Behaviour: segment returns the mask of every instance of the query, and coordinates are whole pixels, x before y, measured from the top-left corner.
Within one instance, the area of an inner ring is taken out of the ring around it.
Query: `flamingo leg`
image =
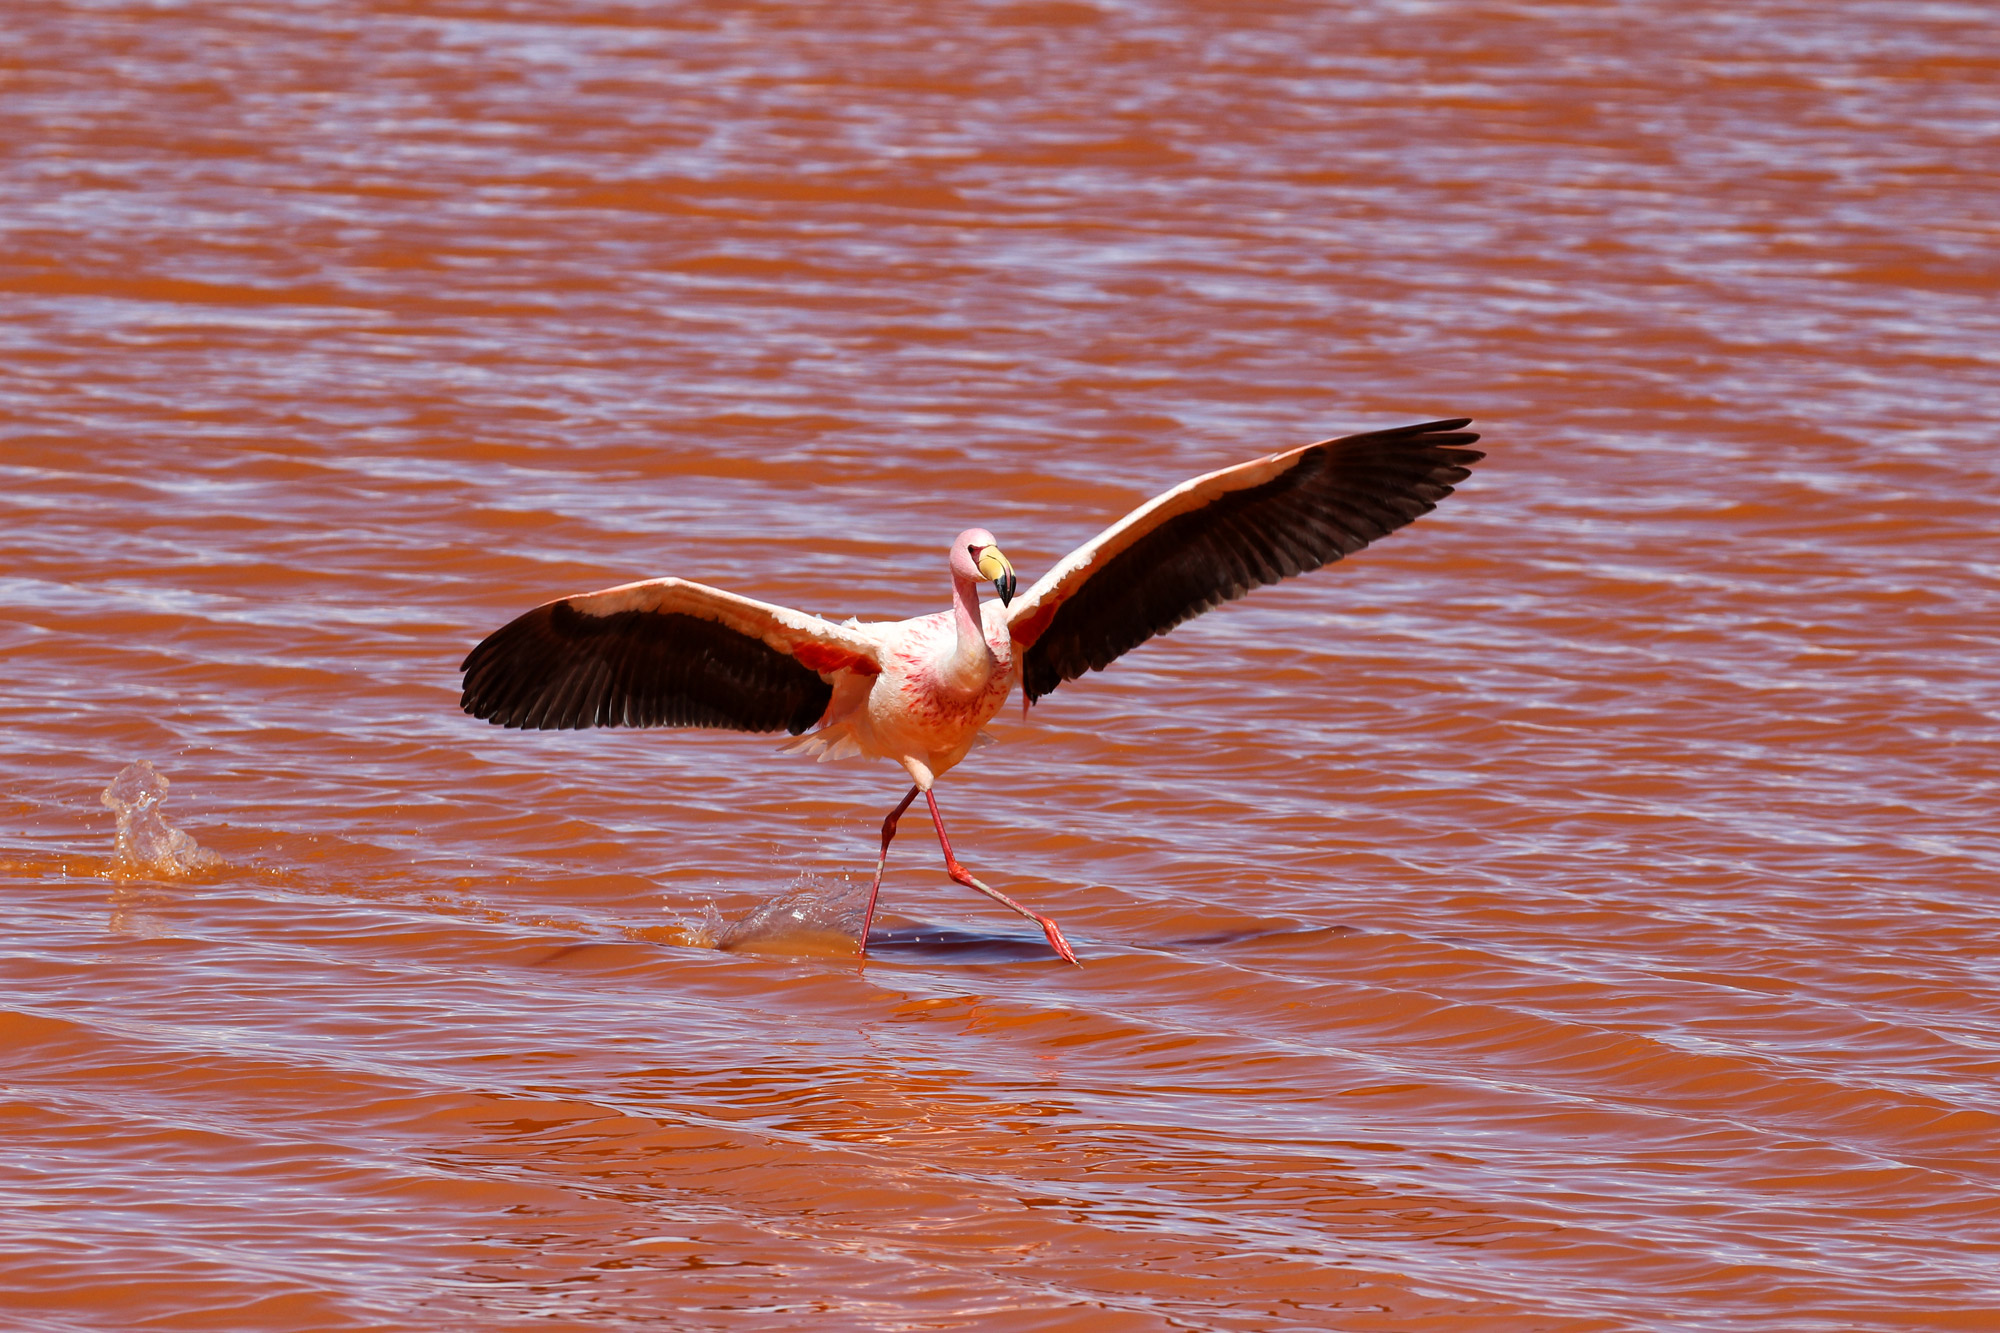
[[[981,882],[962,866],[953,855],[934,795],[926,789],[925,795],[945,859],[948,876],[955,882],[978,891],[1015,912],[1041,925],[1052,948],[1068,962],[1080,965],[1076,956],[1054,921],[1025,907],[1006,895]]]
[[[914,784],[903,799],[887,816],[882,827],[880,855],[874,878],[870,891],[859,943],[859,952],[865,957],[872,919],[886,864],[886,858],[889,846],[896,832],[899,820],[918,794],[919,788]]]

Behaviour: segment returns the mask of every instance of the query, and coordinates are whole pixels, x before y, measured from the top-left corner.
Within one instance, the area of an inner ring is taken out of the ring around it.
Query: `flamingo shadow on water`
[[[930,963],[983,964],[1047,957],[1047,947],[1040,938],[993,931],[968,930],[936,925],[914,925],[889,928],[874,927],[866,938],[866,957],[893,956]],[[843,933],[765,918],[761,907],[712,936],[713,947],[725,952],[787,958],[853,956],[857,931],[851,919]]]
[[[964,530],[949,549],[952,609],[898,622],[840,623],[669,576],[547,602],[491,633],[466,656],[461,707],[468,714],[511,728],[704,727],[793,734],[785,751],[830,760],[866,755],[900,763],[914,784],[882,824],[880,851],[858,937],[863,956],[873,944],[905,947],[902,933],[871,942],[870,932],[890,845],[904,813],[922,795],[950,877],[1041,926],[1050,947],[1071,964],[1078,958],[1055,922],[976,877],[955,857],[932,787],[985,737],[982,730],[1019,682],[1024,706],[1222,602],[1350,555],[1434,508],[1482,457],[1466,418],[1345,436],[1254,459],[1191,479],[1139,507],[1078,548],[1019,596],[1014,568],[987,529]],[[979,602],[980,582],[992,581],[998,601]]]

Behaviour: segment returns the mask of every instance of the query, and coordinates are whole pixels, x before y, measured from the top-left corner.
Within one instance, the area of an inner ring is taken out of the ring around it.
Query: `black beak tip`
[[[994,580],[994,586],[1004,606],[1010,605],[1017,586],[1015,576],[1011,573],[1007,573]]]

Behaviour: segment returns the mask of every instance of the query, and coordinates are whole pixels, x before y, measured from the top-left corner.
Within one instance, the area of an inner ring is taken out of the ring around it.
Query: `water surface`
[[[0,68],[0,873],[10,908],[0,959],[0,1295],[23,1329],[745,1329],[1966,1330],[2000,1325],[2000,968],[1995,959],[2000,307],[1991,175],[2000,47],[1984,5],[1109,4],[102,3],[12,8]],[[899,617],[943,608],[950,535],[989,526],[1028,580],[1127,507],[1209,467],[1349,431],[1467,414],[1492,455],[1440,511],[1342,566],[1216,612],[1053,694],[940,785],[956,848],[975,872],[1060,920],[1085,964],[1061,966],[1030,927],[947,882],[921,823],[905,822],[866,967],[826,928],[788,948],[712,948],[775,904],[839,905],[865,885],[896,770],[783,759],[768,738],[665,732],[520,735],[460,715],[455,665],[483,633],[546,598],[669,571],[824,614]],[[173,784],[158,813],[222,861],[172,876],[121,859],[105,787],[141,759]]]

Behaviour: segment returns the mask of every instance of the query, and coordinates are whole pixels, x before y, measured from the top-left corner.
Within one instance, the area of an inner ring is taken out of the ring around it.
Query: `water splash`
[[[113,875],[179,877],[223,865],[221,856],[199,845],[192,836],[167,824],[160,810],[171,782],[147,760],[139,760],[125,767],[101,793],[101,803],[117,816],[116,859],[110,871]]]
[[[765,902],[734,922],[725,922],[710,903],[702,931],[718,950],[759,953],[842,955],[856,952],[864,905],[862,888],[843,880],[829,882],[810,874],[784,894]]]

